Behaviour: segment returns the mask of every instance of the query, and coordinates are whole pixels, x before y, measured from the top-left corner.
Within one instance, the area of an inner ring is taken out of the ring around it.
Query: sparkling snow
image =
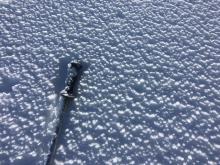
[[[55,164],[158,164],[220,164],[220,46],[220,1],[216,0],[204,1],[179,0],[157,1],[150,0],[92,1],[78,0],[74,1],[64,0],[58,1],[0,0],[0,161],[1,165],[13,164],[18,165],[32,164],[41,165],[45,164],[57,120],[59,105],[58,93],[63,88],[66,75],[66,65],[71,59],[78,58],[83,60],[88,66],[81,79],[78,91],[79,95],[71,107],[64,124],[64,128],[55,159]]]

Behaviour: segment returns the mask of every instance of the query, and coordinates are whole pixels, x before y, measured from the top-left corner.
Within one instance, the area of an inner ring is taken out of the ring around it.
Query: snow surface
[[[14,164],[18,165],[33,164],[44,164],[47,156],[53,135],[58,101],[58,93],[63,87],[66,65],[70,59],[76,58],[83,59],[89,66],[82,77],[78,91],[79,95],[71,109],[65,122],[65,126],[56,157],[56,164],[182,164],[220,164],[220,29],[220,0],[200,0],[196,1],[188,0],[126,0],[106,1],[102,0],[92,1],[77,0],[73,1],[65,0],[44,1],[30,0],[4,1],[0,0],[0,129],[0,165]]]

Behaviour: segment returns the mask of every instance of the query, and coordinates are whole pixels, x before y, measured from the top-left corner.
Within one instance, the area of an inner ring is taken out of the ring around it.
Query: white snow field
[[[87,63],[88,67],[82,76],[78,90],[78,97],[70,108],[55,159],[55,164],[76,165],[74,164],[97,165],[112,164],[116,165],[143,164],[220,164],[220,0],[214,0],[90,0],[50,0],[46,1],[38,0],[0,0],[0,165],[45,165],[54,132],[54,126],[57,119],[55,111],[58,103],[58,94],[64,84],[66,65],[71,59],[78,58]]]

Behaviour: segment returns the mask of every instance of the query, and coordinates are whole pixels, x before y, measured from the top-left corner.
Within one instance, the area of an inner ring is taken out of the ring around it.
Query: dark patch
[[[116,13],[116,17],[123,19],[125,18],[125,16],[123,12],[121,11],[119,11]]]
[[[81,67],[79,71],[78,69],[78,74],[75,81],[74,80],[73,89],[73,94],[76,98],[78,95],[78,91],[79,83],[82,77],[84,71],[88,69],[89,66],[90,65],[84,62],[81,62],[82,67]]]
[[[80,110],[84,112],[98,112],[99,111],[97,107],[93,107],[89,106],[91,107],[87,107],[83,108],[83,106]]]
[[[18,80],[14,79],[11,79],[7,77],[3,77],[3,84],[0,84],[0,92],[4,92],[9,93],[12,91],[12,85],[13,87],[16,83],[17,85]]]
[[[29,165],[33,163],[33,162],[37,162],[37,157],[27,157],[29,158],[24,158],[19,160],[19,159],[14,162],[14,164],[23,165]]]
[[[65,88],[65,81],[67,77],[67,67],[68,63],[72,60],[69,58],[63,58],[59,60],[59,68],[56,78],[52,81],[55,87],[55,91],[57,94],[61,93],[59,92]],[[82,62],[82,68],[79,72],[79,74],[76,81],[76,84],[74,84],[74,96],[77,96],[77,92],[79,81],[81,78],[82,74],[89,66],[90,65],[84,62]]]
[[[3,153],[4,154],[0,154],[0,164],[6,164],[4,165],[10,164],[9,156],[7,154]]]
[[[134,90],[139,93],[144,93],[145,91],[145,87],[142,85],[136,85],[135,87],[134,85]]]
[[[72,99],[67,97],[62,97],[61,101],[61,105],[60,110],[61,112],[59,116],[59,120],[55,130],[55,135],[53,139],[52,140],[52,144],[50,148],[50,152],[48,155],[46,165],[49,165],[53,163],[55,155],[56,155],[56,151],[59,146],[60,142],[62,138],[62,135],[65,135],[65,128],[67,128],[68,123],[70,120],[70,114],[69,116],[70,111],[70,107],[74,107],[75,110],[75,104],[74,104]],[[76,81],[74,81],[73,88],[73,94],[76,98],[78,94],[78,88],[79,82],[81,78],[83,71],[88,68],[88,65],[85,63],[80,63],[82,64],[82,68],[78,71],[78,74],[76,78]],[[60,68],[59,73],[64,73],[65,70],[65,77],[62,77],[61,81],[65,82],[66,76],[67,69],[67,65],[70,61],[65,60],[60,63],[62,68]],[[62,65],[67,64],[64,66]],[[61,74],[60,74],[60,75],[64,76]]]

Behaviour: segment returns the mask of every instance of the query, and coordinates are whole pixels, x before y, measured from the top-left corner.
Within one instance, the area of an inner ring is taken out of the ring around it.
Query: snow
[[[67,115],[54,164],[185,164],[220,164],[220,129],[219,125],[220,117],[220,90],[219,32],[220,24],[219,20],[220,2],[216,0],[208,1],[192,1],[188,0],[168,1],[135,0],[109,1],[86,1],[80,0],[74,1],[35,1],[19,0],[9,1],[0,1],[0,110],[0,164],[5,165],[45,164],[57,120],[60,100],[58,94],[63,88],[66,75],[66,67],[69,61],[75,58],[82,59],[88,66],[81,79],[78,90],[78,97],[71,106]]]
[[[7,4],[11,2],[13,0],[0,0],[0,4]]]

